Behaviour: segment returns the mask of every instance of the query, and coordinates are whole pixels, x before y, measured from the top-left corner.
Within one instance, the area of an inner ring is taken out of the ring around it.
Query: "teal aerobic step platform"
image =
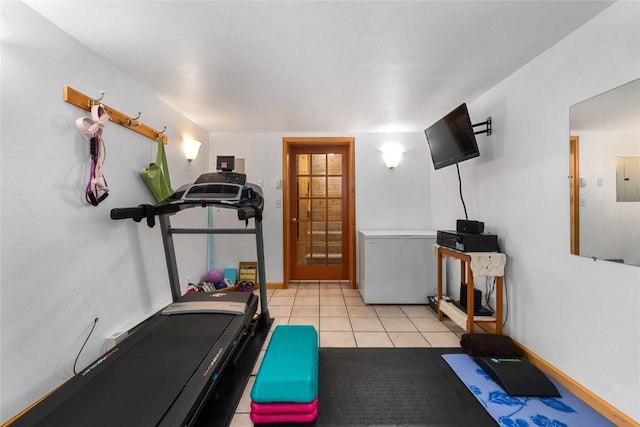
[[[258,403],[281,402],[310,403],[318,396],[318,335],[314,327],[310,325],[280,325],[275,328],[252,389],[251,396],[252,401]]]

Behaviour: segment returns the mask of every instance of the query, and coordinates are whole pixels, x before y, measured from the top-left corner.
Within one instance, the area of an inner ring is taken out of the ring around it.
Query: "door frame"
[[[351,137],[283,137],[282,162],[283,167],[282,178],[282,194],[283,198],[282,207],[283,253],[283,276],[284,288],[288,287],[290,278],[289,265],[295,258],[289,248],[289,236],[292,231],[291,222],[289,215],[291,205],[289,176],[291,169],[291,154],[292,148],[297,147],[329,146],[334,145],[347,147],[348,176],[349,184],[347,189],[348,193],[347,232],[347,238],[345,251],[348,255],[348,279],[353,289],[357,287],[356,282],[355,258],[356,254],[355,213],[355,138]]]

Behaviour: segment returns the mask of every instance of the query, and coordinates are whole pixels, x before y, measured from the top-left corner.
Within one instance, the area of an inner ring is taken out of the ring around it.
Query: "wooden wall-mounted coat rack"
[[[139,121],[140,113],[138,113],[138,117],[133,118],[112,108],[101,102],[101,100],[94,99],[68,86],[64,86],[64,90],[63,97],[64,101],[76,106],[87,111],[91,111],[91,107],[97,103],[101,104],[109,115],[111,121],[156,141],[162,136],[164,145],[168,143],[168,137],[163,133],[166,129],[159,131]]]

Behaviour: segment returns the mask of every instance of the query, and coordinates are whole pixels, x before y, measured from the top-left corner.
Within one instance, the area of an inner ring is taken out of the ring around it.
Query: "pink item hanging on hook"
[[[89,138],[91,161],[89,180],[85,192],[85,199],[91,205],[96,206],[106,198],[109,190],[103,174],[103,166],[106,155],[102,134],[104,125],[110,118],[103,106],[98,104],[91,107],[91,118],[87,117],[81,117],[76,120],[76,125],[78,129],[85,137]]]

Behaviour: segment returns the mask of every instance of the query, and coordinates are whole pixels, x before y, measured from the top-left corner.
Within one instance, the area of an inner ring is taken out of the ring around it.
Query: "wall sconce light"
[[[382,153],[383,159],[388,169],[394,169],[399,163],[401,159],[402,155],[402,149],[397,146],[387,146],[382,149]]]
[[[186,159],[191,162],[197,158],[199,150],[202,144],[201,142],[194,140],[185,139],[183,142],[183,148]]]

